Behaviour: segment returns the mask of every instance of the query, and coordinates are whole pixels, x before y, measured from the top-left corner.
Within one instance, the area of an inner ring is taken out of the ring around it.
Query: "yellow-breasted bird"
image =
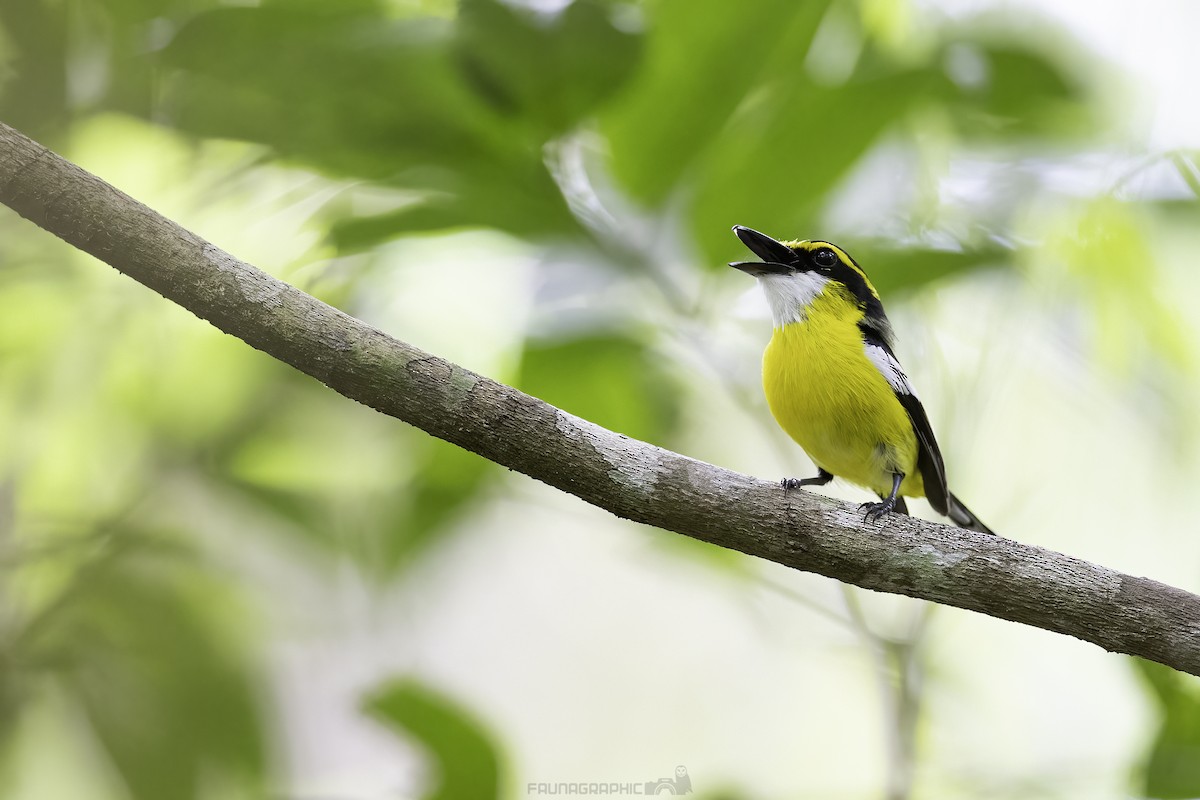
[[[758,279],[771,308],[774,330],[763,359],[763,383],[769,407],[777,422],[806,452],[819,470],[815,478],[782,480],[784,490],[826,484],[836,476],[876,492],[882,502],[862,504],[868,521],[892,511],[907,513],[904,497],[926,497],[934,509],[962,528],[993,533],[948,490],[942,456],[925,411],[893,352],[893,333],[877,292],[857,263],[843,249],[825,241],[779,241],[749,228],[735,225],[734,232],[761,261],[736,262],[729,265]]]

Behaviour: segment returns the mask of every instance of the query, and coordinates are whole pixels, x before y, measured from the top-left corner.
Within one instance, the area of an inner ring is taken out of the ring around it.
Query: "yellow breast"
[[[867,358],[858,324],[861,313],[853,303],[826,295],[816,298],[806,311],[805,319],[776,328],[764,355],[763,376],[765,393],[772,413],[781,427],[801,446],[818,467],[834,475],[884,495],[891,491],[894,470],[906,474],[900,493],[909,496],[924,496],[923,484],[917,469],[917,442],[910,420],[885,378]]]

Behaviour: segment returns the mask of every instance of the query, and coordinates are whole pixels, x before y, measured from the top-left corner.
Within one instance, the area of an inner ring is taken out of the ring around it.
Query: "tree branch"
[[[0,201],[37,225],[98,258],[235,337],[313,377],[343,395],[623,517],[869,589],[921,598],[1073,636],[1109,650],[1143,657],[1200,676],[1200,597],[1148,579],[1126,575],[1076,558],[1013,541],[892,514],[877,524],[863,524],[854,507],[805,492],[782,492],[778,484],[739,474],[614,433],[395,339],[242,262],[0,122]]]

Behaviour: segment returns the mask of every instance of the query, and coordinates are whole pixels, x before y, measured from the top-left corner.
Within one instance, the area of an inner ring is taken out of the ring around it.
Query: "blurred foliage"
[[[5,598],[10,608],[25,606],[24,613],[10,616],[0,657],[4,670],[4,699],[10,712],[53,687],[78,707],[133,797],[202,797],[201,785],[221,786],[228,797],[260,795],[266,756],[257,686],[250,680],[233,607],[220,608],[222,591],[213,574],[169,538],[117,527],[118,523],[78,538],[51,560],[46,553],[28,552],[20,583],[24,593],[8,591]],[[6,729],[14,724],[14,716],[4,715]]]
[[[363,264],[406,235],[488,228],[541,249],[543,280],[566,251],[603,275],[581,290],[633,285],[604,316],[541,308],[538,330],[523,338],[504,379],[599,424],[668,447],[679,433],[684,391],[660,348],[663,329],[683,330],[712,310],[699,287],[741,251],[728,229],[736,222],[788,237],[829,229],[857,255],[885,296],[1013,261],[1016,209],[1040,186],[996,187],[979,207],[960,207],[912,179],[884,225],[841,227],[831,208],[882,147],[901,153],[925,172],[928,152],[1043,154],[1087,147],[1106,132],[1095,72],[1067,57],[1062,41],[967,18],[907,28],[901,3],[770,0],[701,4],[693,0],[575,0],[554,13],[500,0],[266,0],[252,5],[200,0],[26,0],[0,3],[0,118],[70,155],[90,123],[119,114],[142,122],[119,129],[147,151],[143,171],[155,172],[155,143],[191,141],[199,175],[183,161],[162,182],[185,187],[188,224],[231,198],[239,175],[316,174],[321,179],[284,191],[326,198],[312,218],[325,243],[300,254],[268,240],[263,264],[356,314],[385,283]],[[130,798],[225,797],[260,792],[272,743],[285,736],[260,709],[262,675],[236,624],[249,580],[229,579],[230,566],[193,553],[266,547],[282,562],[299,556],[388,586],[455,533],[498,481],[494,466],[359,408],[28,231],[0,216],[0,487],[4,615],[0,616],[0,730],[13,735],[25,710],[54,689],[83,717]],[[1104,349],[1129,334],[1176,365],[1183,364],[1177,329],[1129,266],[1146,247],[1146,223],[1137,212],[1106,196],[1079,209],[1054,251],[1071,275],[1087,277]],[[441,777],[430,798],[495,797],[500,793],[497,749],[468,714],[419,684],[401,681],[371,696],[367,712],[419,741]],[[1166,719],[1145,779],[1151,796],[1186,796],[1195,726],[1183,683],[1149,674]],[[216,154],[229,139],[248,145],[229,163]],[[1200,184],[1187,153],[1176,162],[1192,189]]]
[[[494,800],[500,796],[501,759],[492,738],[471,715],[440,694],[416,682],[406,680],[387,685],[373,693],[366,701],[366,712],[390,727],[415,739],[431,755],[435,776],[430,779],[435,786],[422,796],[424,800]]]
[[[1096,314],[1095,356],[1106,361],[1121,373],[1128,373],[1150,353],[1166,361],[1173,371],[1189,366],[1190,354],[1187,344],[1188,333],[1172,314],[1165,313],[1157,293],[1160,286],[1151,227],[1142,210],[1134,204],[1119,202],[1111,198],[1101,198],[1070,209],[1062,227],[1075,235],[1061,235],[1047,242],[1046,254],[1061,263],[1073,280],[1072,291],[1084,295]]]
[[[606,335],[594,335],[583,337],[560,338],[549,342],[532,340],[525,349],[519,381],[522,388],[534,395],[595,423],[643,440],[655,441],[672,428],[676,418],[678,397],[661,391],[661,387],[671,383],[671,376],[638,339]],[[573,376],[569,382],[561,379],[567,374]]]
[[[1194,677],[1182,674],[1161,665],[1135,658],[1133,663],[1149,689],[1158,709],[1160,721],[1144,765],[1139,792],[1142,796],[1167,800],[1178,800],[1200,796],[1200,687]]]

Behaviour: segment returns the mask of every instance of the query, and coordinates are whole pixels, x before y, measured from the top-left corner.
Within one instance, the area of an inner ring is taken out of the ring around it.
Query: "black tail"
[[[948,493],[948,511],[947,515],[958,527],[995,535],[994,532],[985,525],[963,504],[952,493]]]

